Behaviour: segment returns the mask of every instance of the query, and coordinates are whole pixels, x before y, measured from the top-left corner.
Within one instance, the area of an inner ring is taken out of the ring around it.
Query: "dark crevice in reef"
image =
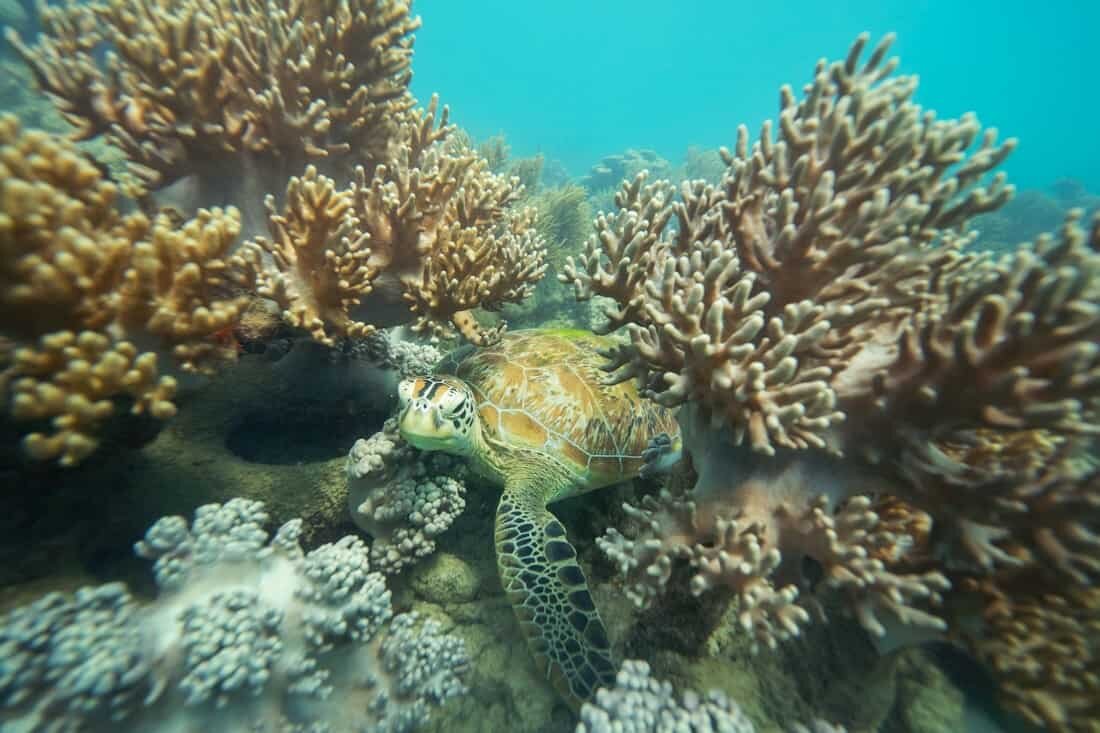
[[[362,411],[345,413],[281,408],[277,410],[264,409],[248,412],[231,425],[225,440],[227,449],[242,460],[252,463],[272,465],[289,465],[322,462],[346,455],[356,439],[368,436],[380,430],[387,414],[382,412]]]

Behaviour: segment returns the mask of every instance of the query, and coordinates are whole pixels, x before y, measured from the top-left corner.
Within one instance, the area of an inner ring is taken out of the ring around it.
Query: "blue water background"
[[[438,90],[457,121],[478,140],[503,131],[516,157],[539,153],[561,160],[575,176],[583,174],[602,156],[632,147],[652,148],[675,165],[690,144],[710,149],[734,143],[737,124],[747,123],[754,136],[763,120],[777,116],[779,86],[790,82],[799,91],[819,57],[842,58],[857,33],[870,31],[874,42],[888,31],[897,31],[902,71],[921,75],[917,102],[947,118],[975,110],[983,124],[1020,139],[1021,145],[1005,167],[1012,181],[1022,188],[1045,187],[1062,176],[1080,179],[1090,191],[1100,191],[1100,0],[990,0],[773,2],[610,0],[418,0],[413,8],[425,21],[417,35],[413,90],[423,101]]]

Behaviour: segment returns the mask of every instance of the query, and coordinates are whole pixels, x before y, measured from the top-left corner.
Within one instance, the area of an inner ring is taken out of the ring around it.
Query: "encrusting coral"
[[[0,118],[0,327],[14,345],[0,367],[11,391],[8,408],[14,418],[50,422],[48,431],[30,433],[24,444],[34,459],[57,459],[64,465],[75,464],[95,450],[97,426],[117,410],[116,397],[130,400],[130,411],[163,419],[173,414],[174,378],[163,375],[158,353],[169,357],[182,370],[207,372],[229,356],[214,336],[234,323],[249,300],[243,294],[254,286],[257,264],[247,253],[231,253],[239,224],[235,210],[200,210],[194,218],[177,225],[170,215],[120,214],[117,188],[72,144],[36,131],[21,131],[14,117]]]
[[[266,514],[260,502],[238,499],[199,507],[190,528],[184,517],[166,517],[155,523],[134,549],[151,561],[160,596],[149,604],[138,603],[119,582],[80,590],[70,597],[56,592],[8,613],[0,626],[0,719],[7,725],[54,730],[177,730],[211,726],[220,730],[412,731],[428,720],[432,707],[466,691],[462,679],[469,662],[462,641],[443,633],[438,622],[409,613],[394,616],[383,576],[371,570],[362,540],[351,536],[304,553],[298,542],[302,520],[287,522],[269,540]]]
[[[1082,480],[1081,459],[1100,432],[1100,220],[1084,231],[1073,213],[1060,233],[999,258],[966,252],[968,220],[1003,204],[1013,192],[996,168],[1015,147],[969,116],[943,121],[911,102],[917,79],[893,74],[889,36],[861,63],[868,37],[862,36],[841,63],[820,62],[801,99],[784,86],[778,125],[766,124],[755,144],[742,126],[720,185],[685,181],[676,198],[670,184],[634,178],[617,195],[618,214],[600,216],[585,255],[561,274],[583,300],[596,294],[613,299],[606,330],[625,329],[630,341],[608,353],[612,380],[635,379],[661,404],[679,407],[685,448],[697,480],[686,496],[667,493],[628,510],[632,525],[603,539],[639,604],[654,603],[679,562],[690,566],[694,593],[723,588],[739,600],[739,622],[766,646],[794,635],[812,619],[814,578],[801,573],[807,559],[821,570],[815,590],[836,592],[868,631],[879,637],[901,624],[950,637],[962,622],[952,609],[964,607],[970,578],[1018,591],[1015,581],[1024,571],[1057,580],[1079,608],[1095,586],[1100,502],[1094,481]],[[1008,697],[1013,707],[1058,730],[1082,730],[1073,693],[1052,678]],[[1048,645],[1041,653],[1071,664],[1070,649]],[[1005,641],[1007,624],[988,623],[988,634]],[[1081,614],[1095,624],[1099,610],[1087,603]]]

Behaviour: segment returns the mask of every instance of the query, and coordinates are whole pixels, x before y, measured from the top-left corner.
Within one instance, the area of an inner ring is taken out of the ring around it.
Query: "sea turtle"
[[[473,470],[504,487],[494,522],[499,574],[532,652],[560,692],[575,706],[591,697],[598,687],[614,682],[615,669],[607,635],[563,525],[545,508],[548,503],[632,478],[645,466],[653,467],[651,439],[664,435],[664,454],[671,457],[678,444],[679,429],[673,412],[642,398],[632,382],[608,385],[600,351],[615,345],[611,339],[580,330],[535,330],[507,333],[494,347],[460,349],[443,360],[434,375],[408,378],[400,382],[398,427],[405,440],[417,448],[467,456]]]

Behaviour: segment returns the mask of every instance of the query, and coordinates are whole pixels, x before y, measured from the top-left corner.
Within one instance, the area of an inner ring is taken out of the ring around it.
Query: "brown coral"
[[[415,330],[440,333],[453,326],[475,344],[492,342],[497,332],[482,330],[471,313],[476,307],[493,310],[526,297],[545,271],[545,254],[531,211],[510,207],[521,191],[517,181],[489,173],[484,161],[465,149],[445,145],[452,130],[445,107],[437,118],[438,102],[434,98],[427,109],[411,114],[403,129],[400,153],[389,165],[378,165],[370,175],[360,167],[350,188],[338,191],[335,182],[309,169],[304,177],[291,179],[282,213],[276,212],[273,199],[268,199],[271,239],[261,238],[257,244],[271,255],[273,265],[262,277],[261,293],[279,303],[289,324],[306,329],[318,340],[330,344],[334,338],[364,335],[375,327],[410,322]]]
[[[755,144],[742,127],[720,186],[688,181],[676,191],[665,182],[627,181],[617,196],[618,214],[600,217],[582,261],[568,263],[562,276],[581,297],[609,296],[608,330],[624,328],[631,340],[608,355],[612,379],[636,378],[660,403],[680,406],[681,433],[699,479],[677,506],[640,506],[632,536],[612,535],[607,545],[636,596],[648,602],[658,595],[670,560],[694,562],[696,588],[732,590],[751,614],[740,619],[766,640],[792,635],[798,627],[754,617],[750,588],[764,588],[769,598],[791,586],[786,608],[807,598],[796,569],[804,556],[821,566],[817,590],[834,591],[872,634],[887,632],[886,617],[937,633],[960,634],[966,619],[944,609],[972,584],[993,583],[1006,600],[1038,604],[1021,577],[1055,589],[1068,609],[1093,607],[1100,546],[1100,485],[1083,457],[1096,450],[1100,412],[1100,218],[1086,232],[1074,212],[1060,232],[1000,258],[966,252],[968,219],[1001,206],[1013,192],[996,168],[1016,144],[981,129],[973,115],[941,122],[912,103],[916,78],[892,75],[888,38],[861,64],[867,37],[860,37],[844,62],[821,62],[801,99],[785,87],[776,131],[767,123]],[[1026,681],[1012,704],[1035,720],[1060,725],[1078,712],[1096,719],[1070,678],[1068,657]],[[995,639],[1058,630],[1062,621],[1047,619],[1012,632],[1008,615],[987,619]],[[992,664],[1011,653],[979,646],[978,656]]]
[[[116,403],[120,398],[127,398],[132,414],[146,413],[159,420],[171,418],[177,410],[171,401],[177,385],[172,377],[158,376],[156,355],[151,352],[140,353],[130,342],[114,342],[105,335],[89,331],[77,333],[62,331],[44,336],[36,347],[16,349],[11,370],[17,377],[12,384],[11,415],[18,420],[49,421],[50,433],[31,432],[23,439],[27,455],[36,460],[57,460],[62,467],[75,465],[93,453],[97,445],[96,434],[100,426],[115,413]]]
[[[691,569],[689,592],[697,596],[718,591],[738,600],[737,622],[760,646],[771,647],[798,634],[822,607],[819,599],[838,598],[866,630],[880,637],[899,624],[919,627],[934,634],[946,628],[938,609],[949,583],[942,573],[930,566],[929,543],[933,521],[926,513],[886,495],[873,499],[864,493],[877,479],[826,457],[816,461],[792,460],[777,464],[732,456],[707,459],[697,484],[682,498],[664,490],[657,497],[645,497],[638,506],[623,505],[630,523],[623,533],[611,528],[597,543],[616,564],[626,583],[626,593],[641,608],[655,603],[666,590],[675,564],[681,561]],[[816,583],[802,572],[807,559],[818,568]],[[718,440],[710,440],[698,455],[722,449]],[[697,450],[699,436],[688,435]]]
[[[1100,716],[1100,605],[1100,589],[1093,587],[1052,587],[1031,574],[1012,577],[971,579],[964,582],[959,595],[977,600],[980,610],[975,619],[969,612],[957,626],[957,636],[987,667],[997,682],[1003,703],[1034,724],[1059,733],[1095,732]]]
[[[852,388],[836,375],[861,350],[864,369],[889,356],[897,320],[924,302],[929,270],[957,260],[958,231],[970,216],[995,208],[1012,192],[998,175],[987,188],[978,182],[1014,148],[1013,140],[997,146],[994,132],[985,133],[976,152],[966,153],[982,130],[971,115],[957,121],[938,121],[911,102],[915,78],[889,76],[896,62],[884,62],[891,37],[878,46],[864,65],[858,63],[867,38],[861,37],[844,62],[819,65],[802,101],[784,87],[777,138],[768,124],[750,150],[747,129],[740,127],[736,149],[725,153],[729,168],[720,187],[685,182],[677,202],[666,185],[644,186],[641,178],[624,186],[617,198],[620,214],[600,219],[583,261],[568,266],[561,279],[574,284],[580,297],[600,294],[618,301],[609,326],[629,325],[632,345],[616,358],[620,378],[640,377],[665,405],[694,401],[713,411],[716,424],[729,424],[736,444],[747,438],[755,450],[769,454],[779,447],[840,449],[829,437],[845,415],[837,406],[838,394]]]
[[[228,155],[285,173],[302,171],[307,162],[351,156],[361,162],[387,160],[394,131],[413,102],[407,90],[413,33],[420,21],[409,15],[409,3],[395,0],[233,2],[229,0],[104,0],[87,4],[70,1],[59,7],[44,7],[41,19],[45,32],[34,47],[24,44],[13,31],[7,36],[64,115],[76,127],[79,140],[106,134],[125,151],[145,185],[156,189],[197,172],[207,185],[215,185]],[[100,46],[110,47],[111,54],[100,53]]]

